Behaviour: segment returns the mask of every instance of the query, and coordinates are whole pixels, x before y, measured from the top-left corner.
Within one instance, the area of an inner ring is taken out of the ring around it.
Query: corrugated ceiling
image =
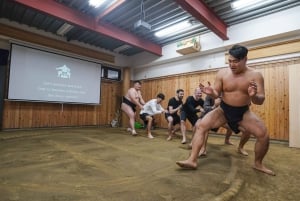
[[[100,24],[106,24],[121,30],[120,34],[116,36],[112,36],[93,30],[75,24],[64,36],[68,41],[78,41],[111,51],[116,51],[117,48],[121,49],[120,53],[129,56],[148,50],[140,46],[135,46],[123,40],[120,40],[123,34],[125,38],[127,32],[130,36],[137,37],[133,40],[140,40],[161,46],[181,40],[189,37],[203,34],[212,31],[189,12],[181,7],[176,0],[144,0],[142,5],[142,0],[112,0],[96,9],[89,6],[88,0],[45,0],[39,2],[49,1],[53,1],[62,8],[66,8],[66,11],[74,11],[85,17],[84,19],[91,19]],[[40,2],[40,10],[35,9],[13,0],[0,0],[0,18],[4,18],[25,25],[56,34],[58,29],[67,21],[63,19],[42,11],[41,10],[45,9]],[[270,3],[250,9],[236,10],[231,9],[231,0],[202,0],[210,10],[228,26],[236,24],[276,12],[300,5],[300,0],[276,0]],[[159,38],[154,35],[155,31],[159,30],[161,27],[180,22],[186,20],[190,20],[194,25],[193,27],[175,35]],[[133,25],[141,18],[151,25],[151,30],[141,28],[137,28]],[[29,3],[33,0],[27,0]],[[64,15],[63,11],[60,16]]]

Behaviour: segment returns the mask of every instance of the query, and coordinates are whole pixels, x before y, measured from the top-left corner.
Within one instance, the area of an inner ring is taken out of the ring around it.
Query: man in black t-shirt
[[[176,96],[170,99],[169,100],[167,109],[168,111],[169,112],[165,114],[166,119],[168,122],[168,136],[167,141],[172,140],[174,134],[180,127],[180,117],[178,113],[182,107],[183,102],[182,101],[184,94],[184,90],[182,89],[178,89],[176,92]],[[179,125],[177,128],[176,125]]]
[[[194,131],[194,126],[199,118],[200,117],[196,114],[200,112],[203,113],[204,111],[203,107],[204,105],[204,100],[200,97],[202,97],[202,93],[200,89],[201,88],[196,88],[193,96],[188,96],[185,103],[183,105],[182,110],[180,115],[181,125],[181,130],[183,139],[182,140],[182,144],[185,144],[186,142],[186,127],[185,123],[187,118],[192,125],[193,127],[193,133]],[[200,109],[199,107],[200,105]]]

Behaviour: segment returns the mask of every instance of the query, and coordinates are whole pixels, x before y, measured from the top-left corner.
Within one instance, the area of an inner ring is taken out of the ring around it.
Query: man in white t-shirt
[[[161,93],[159,93],[155,99],[151,99],[150,101],[146,102],[141,111],[140,112],[140,118],[145,122],[147,122],[147,134],[150,139],[154,138],[151,133],[151,129],[153,121],[153,116],[157,114],[161,114],[167,111],[162,107],[160,103],[165,99],[165,95]]]

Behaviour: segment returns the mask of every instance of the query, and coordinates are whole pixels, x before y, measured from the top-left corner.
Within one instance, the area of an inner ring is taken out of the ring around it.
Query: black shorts
[[[152,116],[147,113],[142,113],[144,114],[140,114],[140,117],[144,122],[145,123],[149,121],[145,118],[148,116]]]
[[[180,117],[177,113],[173,114],[165,113],[165,118],[167,119],[170,115],[173,119],[173,121],[172,125],[180,124]]]
[[[197,115],[198,114],[188,114],[184,111],[182,110],[180,114],[180,120],[185,121],[186,121],[187,118],[192,125],[193,126],[194,126],[199,118]]]

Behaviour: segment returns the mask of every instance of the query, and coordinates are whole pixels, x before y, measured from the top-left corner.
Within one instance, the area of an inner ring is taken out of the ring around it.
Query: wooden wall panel
[[[273,44],[265,46],[261,46],[256,48],[250,49],[248,57],[250,59],[258,58],[262,58],[271,56],[280,55],[298,52],[300,51],[300,40],[298,39],[295,40],[287,41]]]
[[[119,108],[119,97],[121,93],[121,82],[111,82],[104,80],[101,86],[102,93],[101,94],[101,105],[96,106],[90,105],[79,105],[47,103],[17,102],[11,102],[6,100],[4,103],[3,120],[2,130],[3,129],[34,128],[47,127],[70,126],[106,125],[110,123],[116,112]],[[16,39],[61,50],[64,51],[100,60],[107,62],[114,63],[114,56],[106,53],[82,47],[76,45],[51,38],[16,28],[2,24],[0,25],[0,34]]]
[[[265,89],[266,99],[263,105],[252,105],[251,107],[252,111],[258,115],[265,123],[268,129],[271,139],[282,140],[289,140],[289,100],[288,65],[300,63],[300,58],[294,58],[289,60],[282,60],[248,65],[251,67],[256,68],[256,70],[261,72],[264,77],[265,83]],[[158,92],[163,92],[166,96],[166,100],[162,103],[165,108],[169,98],[174,97],[176,89],[181,88],[185,90],[185,94],[184,101],[188,95],[192,95],[199,82],[206,84],[208,80],[213,84],[215,79],[216,71],[211,70],[207,71],[197,72],[190,74],[171,76],[154,79],[143,80],[143,85],[142,89],[145,100],[148,100],[155,97]],[[157,117],[159,127],[167,128],[167,123],[161,114],[161,117]],[[220,133],[224,134],[226,130],[224,129],[220,129]],[[191,126],[187,122],[187,128],[191,130]]]
[[[37,128],[56,127],[83,126],[94,126],[110,124],[120,106],[121,83],[119,82],[104,82],[101,83],[101,105],[82,105],[68,104],[46,103],[19,102],[15,101],[5,101],[4,104],[3,129]]]
[[[101,88],[101,105],[75,105],[47,103],[13,102],[4,101],[3,129],[33,128],[67,126],[91,126],[105,125],[109,124],[114,117],[116,112],[120,107],[122,92],[121,82],[114,82],[102,81]],[[264,105],[252,105],[251,108],[265,123],[270,134],[271,139],[282,140],[289,140],[289,99],[288,66],[294,64],[300,64],[300,59],[298,58],[287,60],[283,60],[254,64],[248,65],[255,68],[263,74],[265,81],[265,85],[266,99]],[[178,88],[185,90],[184,101],[188,95],[192,95],[199,82],[206,84],[208,80],[213,84],[215,79],[216,71],[210,69],[209,71],[193,72],[193,74],[185,74],[163,77],[155,79],[142,80],[142,95],[146,101],[156,97],[157,93],[161,92],[165,94],[166,98],[162,105],[166,108],[168,99],[174,96]],[[163,115],[156,118],[159,127],[167,128],[167,123]],[[224,134],[225,130],[221,128],[220,132]],[[188,130],[192,127],[187,123]],[[137,115],[137,121],[140,121],[138,113]]]
[[[294,39],[296,40],[292,40],[281,42],[275,43],[263,46],[255,47],[257,48],[250,48],[247,56],[248,60],[262,58],[279,55],[289,54],[292,53],[296,53],[300,51],[300,40],[298,39]],[[227,53],[225,53],[225,63],[228,63],[228,58],[229,54]]]
[[[266,99],[263,105],[260,106],[256,105],[251,106],[252,110],[264,121],[268,129],[271,138],[279,140],[288,140],[289,135],[288,132],[289,114],[288,103],[289,99],[288,86],[289,88],[288,79],[288,65],[291,63],[299,63],[299,60],[295,60],[291,61],[283,61],[273,62],[268,64],[256,65],[257,70],[261,71],[264,77],[265,81],[265,87]]]

